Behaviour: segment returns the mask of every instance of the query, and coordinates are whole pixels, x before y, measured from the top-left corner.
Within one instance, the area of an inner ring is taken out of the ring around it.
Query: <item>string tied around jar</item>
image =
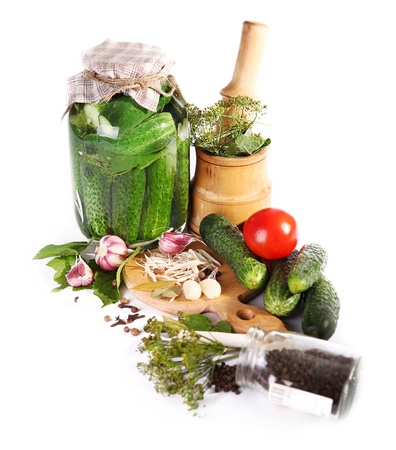
[[[172,96],[178,87],[173,83],[175,78],[168,73],[162,72],[146,75],[141,77],[127,78],[112,78],[95,72],[90,70],[84,70],[83,75],[87,80],[92,80],[109,85],[113,90],[106,95],[101,99],[106,102],[110,100],[114,95],[127,90],[139,90],[152,89],[161,95],[168,97]],[[162,81],[168,81],[170,88],[168,92],[164,91],[161,87],[159,89],[158,86]]]

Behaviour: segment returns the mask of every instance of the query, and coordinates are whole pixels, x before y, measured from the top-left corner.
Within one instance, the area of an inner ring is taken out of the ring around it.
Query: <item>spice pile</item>
[[[236,374],[236,365],[228,365],[223,361],[215,366],[213,373],[213,377],[211,382],[211,386],[214,387],[214,392],[233,392],[236,394],[240,394],[240,386],[236,382],[235,376]]]

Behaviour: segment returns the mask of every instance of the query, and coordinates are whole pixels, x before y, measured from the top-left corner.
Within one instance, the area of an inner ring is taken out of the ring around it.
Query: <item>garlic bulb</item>
[[[128,253],[128,249],[124,241],[120,237],[113,235],[106,235],[100,239],[99,243],[96,248],[95,253],[95,260],[98,265],[103,269],[107,271],[112,271],[117,269],[125,259]]]

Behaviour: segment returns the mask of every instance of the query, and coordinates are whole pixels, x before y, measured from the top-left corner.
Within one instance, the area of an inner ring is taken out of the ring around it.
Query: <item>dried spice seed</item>
[[[127,323],[131,323],[136,320],[142,318],[146,317],[144,315],[140,315],[136,313],[134,314],[129,314],[127,318]]]
[[[139,311],[139,308],[135,306],[126,304],[124,303],[120,303],[117,307],[121,309],[128,308],[133,312],[135,312]]]
[[[115,322],[110,326],[113,327],[114,327],[118,325],[126,325],[126,322],[118,316],[117,316],[115,320],[117,321]]]
[[[130,331],[131,335],[133,336],[137,336],[141,333],[140,332],[137,328],[132,328]]]
[[[112,320],[110,315],[106,315],[105,317],[104,315],[104,321],[107,322],[111,321]]]

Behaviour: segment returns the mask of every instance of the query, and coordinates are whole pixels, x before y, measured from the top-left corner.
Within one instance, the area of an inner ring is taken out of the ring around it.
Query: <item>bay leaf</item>
[[[154,298],[172,298],[177,297],[181,294],[182,290],[181,286],[177,285],[175,285],[171,287],[159,288],[152,291],[151,296]]]
[[[175,281],[171,280],[162,280],[164,281],[160,281],[146,282],[129,289],[134,290],[151,291],[157,289],[167,288],[176,284]]]

